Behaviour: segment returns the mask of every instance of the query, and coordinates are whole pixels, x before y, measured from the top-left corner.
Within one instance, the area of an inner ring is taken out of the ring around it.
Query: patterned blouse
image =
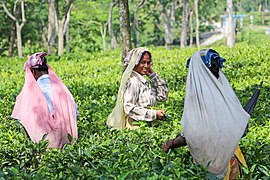
[[[152,121],[156,119],[156,110],[153,110],[149,108],[154,105],[158,101],[166,101],[168,97],[168,94],[169,90],[167,86],[167,83],[159,77],[157,73],[153,73],[149,76],[150,80],[151,81],[147,81],[143,76],[138,73],[134,71],[133,71],[131,76],[127,82],[126,88],[124,96],[124,110],[126,114],[130,117],[135,120]]]

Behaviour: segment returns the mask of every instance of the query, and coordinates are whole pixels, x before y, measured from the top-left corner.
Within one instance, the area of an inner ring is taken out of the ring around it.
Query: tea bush
[[[125,130],[121,132],[115,130],[111,131],[106,125],[106,119],[115,104],[122,71],[119,50],[89,54],[71,54],[60,57],[48,56],[49,64],[68,87],[74,96],[79,107],[80,114],[78,120],[79,138],[73,145],[67,144],[62,150],[54,149],[46,151],[47,141],[42,141],[36,144],[29,140],[23,128],[18,121],[10,118],[16,97],[20,91],[24,82],[24,76],[23,65],[26,59],[12,58],[0,58],[0,114],[0,179],[129,179],[207,179],[211,177],[204,168],[194,163],[187,147],[171,150],[166,155],[159,146],[168,139],[173,138],[181,132],[181,126],[180,122],[184,106],[185,84],[187,74],[186,61],[197,49],[191,48],[166,50],[162,48],[151,49],[154,64],[153,68],[168,82],[170,92],[168,101],[156,105],[166,110],[169,116],[166,120],[150,123],[141,123],[141,128],[133,131]],[[269,179],[270,169],[269,157],[270,151],[269,119],[270,115],[270,76],[269,72],[270,60],[269,43],[256,45],[243,44],[238,44],[232,49],[223,46],[213,47],[227,60],[223,70],[243,105],[248,101],[258,84],[263,80],[264,82],[258,102],[249,123],[249,132],[247,136],[241,139],[240,144],[249,167],[244,169],[244,175],[241,179]]]

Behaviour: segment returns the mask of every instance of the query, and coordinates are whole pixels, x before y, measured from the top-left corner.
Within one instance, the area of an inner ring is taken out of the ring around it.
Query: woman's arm
[[[166,82],[162,79],[160,78],[156,72],[153,72],[149,77],[152,83],[151,92],[151,100],[155,103],[157,101],[166,101],[168,98],[169,89]]]

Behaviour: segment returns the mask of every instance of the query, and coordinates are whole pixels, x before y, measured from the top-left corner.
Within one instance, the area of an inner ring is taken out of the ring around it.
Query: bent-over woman
[[[168,150],[177,147],[188,145],[190,151],[195,162],[208,168],[208,171],[220,178],[231,179],[237,176],[241,170],[241,165],[246,165],[246,162],[238,145],[246,127],[250,116],[242,107],[236,95],[225,76],[221,70],[225,59],[221,58],[217,52],[211,49],[198,51],[188,60],[187,65],[189,68],[186,85],[186,93],[184,105],[184,110],[181,121],[182,129],[182,134],[173,139],[169,140],[164,144],[162,146],[163,151],[168,152]]]
[[[76,118],[78,113],[75,101],[72,95],[68,89],[50,67],[47,63],[46,56],[47,54],[43,52],[38,52],[28,57],[28,58],[24,65],[25,73],[25,82],[21,92],[17,97],[16,102],[11,117],[19,120],[22,125],[23,125],[32,141],[39,142],[45,134],[47,134],[46,138],[49,142],[48,147],[58,148],[62,148],[64,144],[69,143],[68,134],[73,138],[78,138],[77,122]]]

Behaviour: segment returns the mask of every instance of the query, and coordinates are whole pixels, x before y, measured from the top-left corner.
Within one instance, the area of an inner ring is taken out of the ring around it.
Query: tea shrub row
[[[181,126],[180,122],[184,106],[185,84],[187,74],[186,61],[197,49],[191,48],[166,50],[162,48],[151,49],[154,64],[153,68],[167,81],[170,89],[169,99],[164,103],[159,103],[157,107],[165,109],[170,116],[165,120],[151,123],[141,123],[141,128],[134,131],[110,131],[106,125],[106,119],[115,104],[122,70],[119,50],[89,54],[69,54],[60,58],[52,56],[48,57],[49,64],[68,87],[74,96],[79,107],[80,114],[78,118],[79,139],[72,145],[68,144],[62,150],[54,149],[46,151],[47,142],[43,141],[37,144],[32,143],[28,138],[22,126],[15,120],[10,118],[16,97],[20,91],[24,82],[24,72],[22,68],[26,59],[12,58],[0,58],[0,158],[0,179],[120,179],[138,179],[142,178],[157,179],[205,179],[211,177],[204,168],[195,164],[187,147],[172,150],[167,154],[161,151],[160,145],[168,139],[173,138],[181,132]],[[243,179],[268,179],[270,172],[270,142],[269,128],[270,122],[270,76],[269,72],[270,62],[270,56],[269,43],[257,45],[242,44],[238,44],[232,49],[222,46],[214,47],[226,61],[223,70],[243,105],[248,101],[258,84],[263,80],[264,82],[258,102],[249,123],[249,134],[241,140],[240,144],[246,159],[249,168],[245,169]]]

